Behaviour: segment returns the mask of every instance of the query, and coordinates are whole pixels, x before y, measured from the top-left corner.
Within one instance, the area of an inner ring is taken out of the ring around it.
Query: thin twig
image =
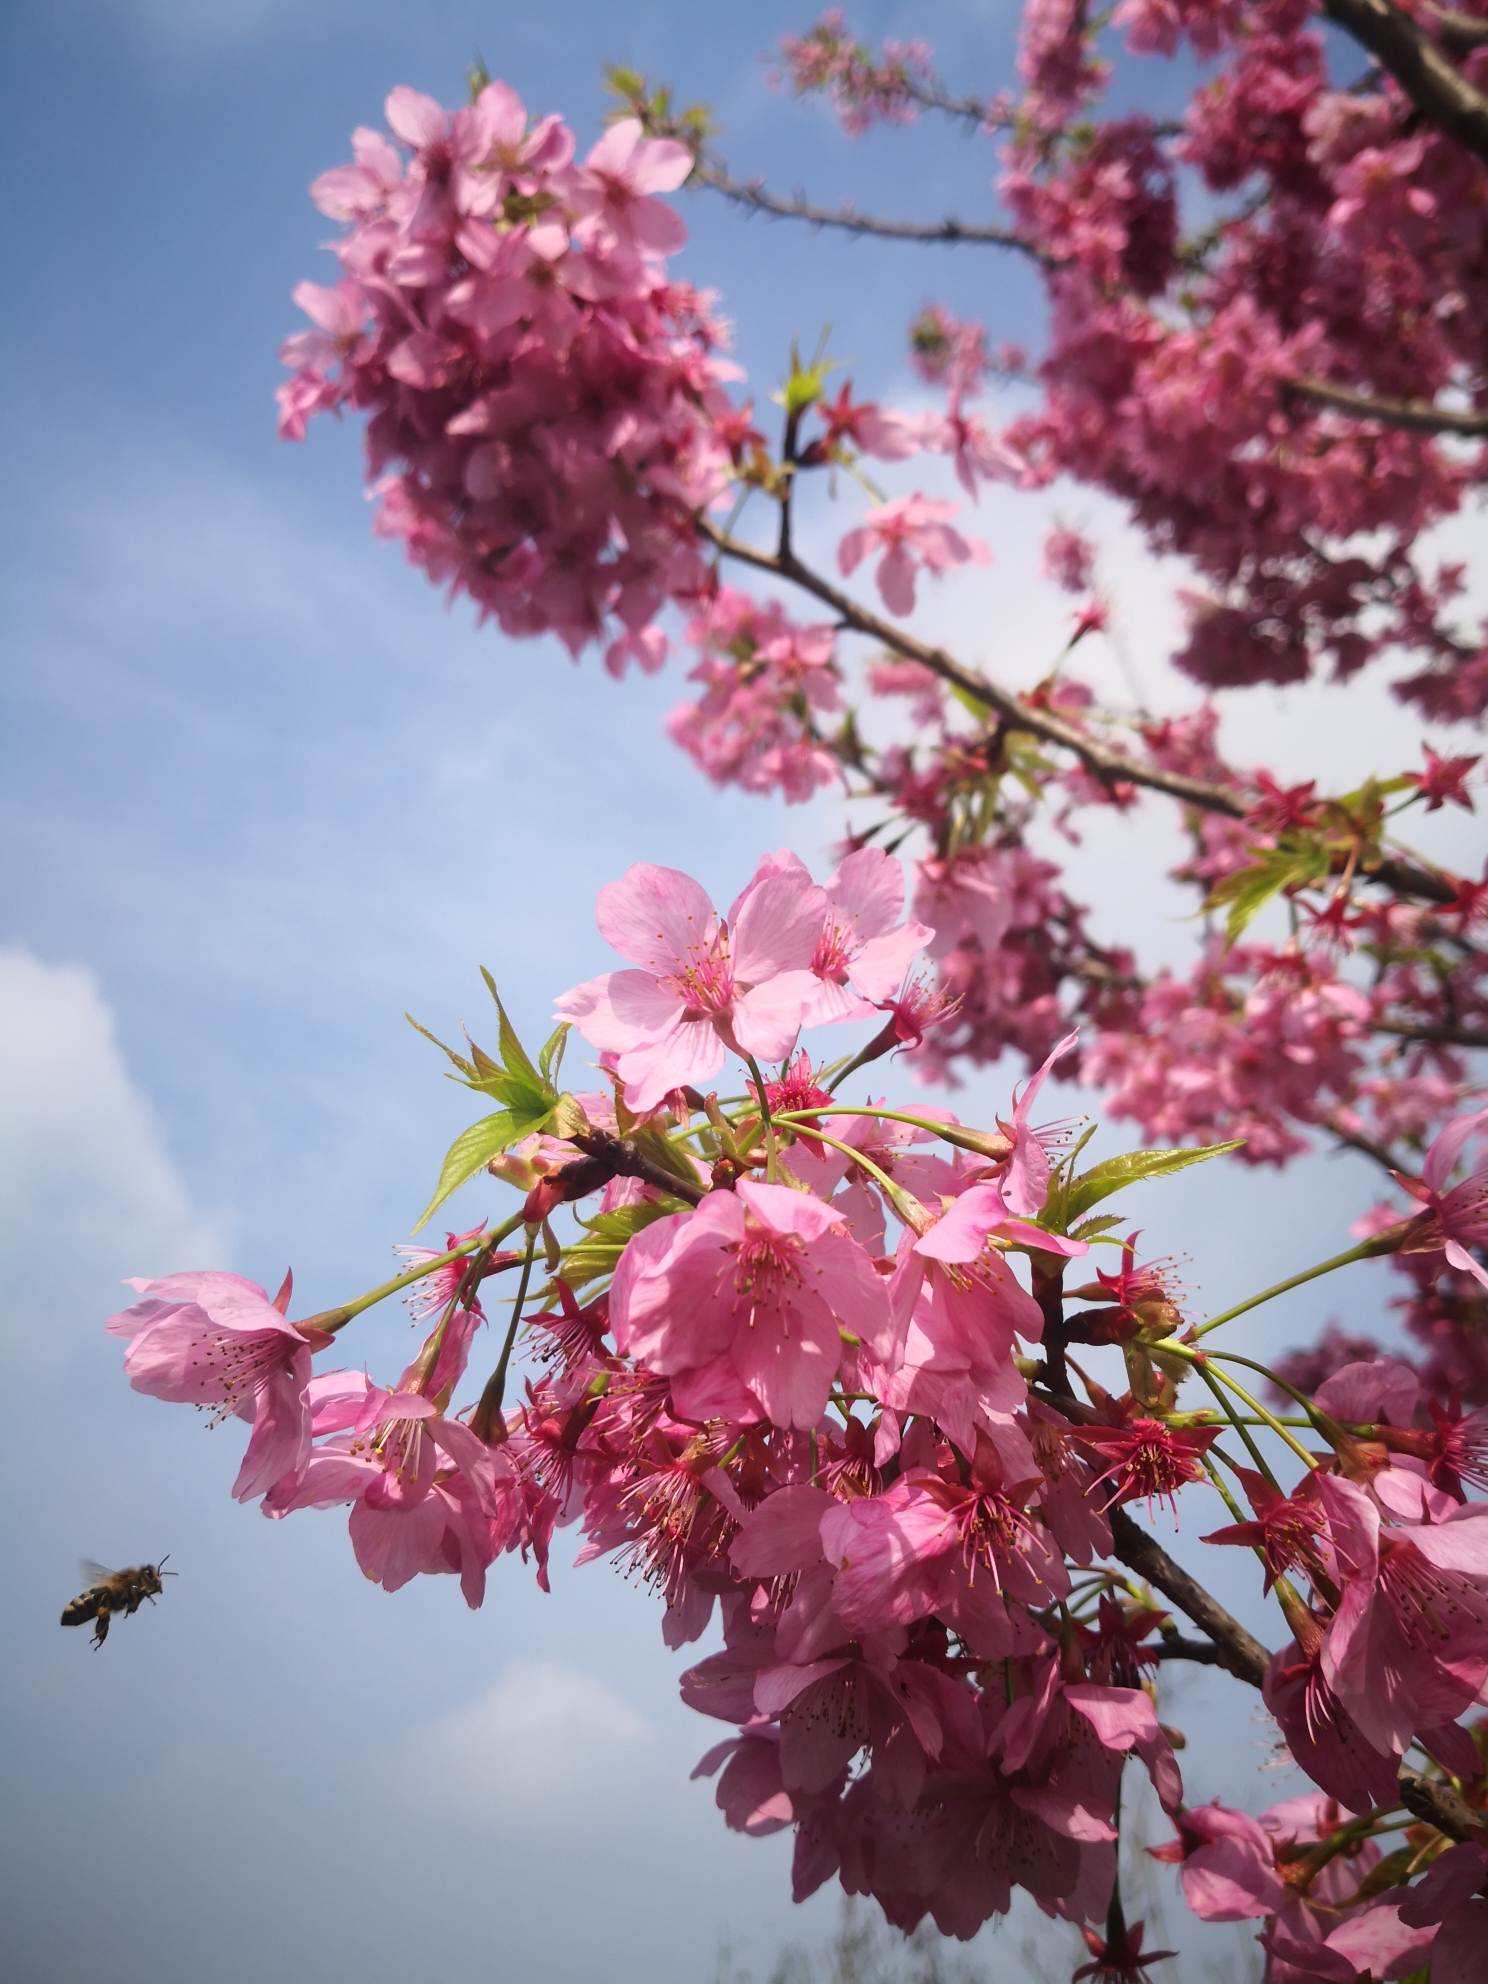
[[[725,555],[796,584],[833,608],[843,626],[874,639],[908,659],[914,660],[1002,717],[1013,727],[1072,751],[1104,782],[1124,781],[1160,790],[1188,804],[1242,819],[1249,809],[1245,798],[1230,789],[1139,763],[1093,740],[1048,711],[1033,709],[1012,693],[938,649],[929,647],[855,602],[793,556],[784,558],[754,549],[700,517],[699,528]]]
[[[1102,783],[1127,782],[1158,791],[1203,810],[1244,819],[1251,806],[1244,793],[1139,762],[1092,739],[1048,710],[1034,708],[978,671],[961,664],[939,648],[929,647],[857,603],[793,555],[762,552],[699,516],[698,528],[724,555],[795,584],[830,606],[844,628],[866,635],[908,659],[913,660],[997,714],[1009,728],[1032,734],[1074,753]],[[1458,892],[1444,877],[1391,858],[1372,866],[1361,879],[1376,880],[1394,891],[1444,903],[1456,902]]]
[[[1304,377],[1286,381],[1285,391],[1340,412],[1401,428],[1430,433],[1488,437],[1488,413],[1447,411],[1425,401],[1378,398],[1321,380]]]
[[[704,186],[748,210],[779,218],[799,220],[818,228],[831,228],[855,235],[928,244],[953,245],[987,245],[1015,250],[1046,267],[1060,267],[1060,260],[1008,227],[963,222],[951,215],[936,223],[887,219],[863,213],[846,201],[836,208],[815,206],[798,193],[788,199],[769,192],[760,181],[738,181],[721,164],[699,155],[689,184]]]
[[[1146,1581],[1160,1591],[1207,1634],[1215,1646],[1215,1662],[1255,1687],[1260,1687],[1272,1654],[1161,1548],[1124,1510],[1118,1507],[1109,1511],[1116,1555]]]
[[[1488,1048],[1488,1029],[1446,1025],[1425,1025],[1375,1020],[1370,1022],[1371,1030],[1407,1040],[1469,1048]]]

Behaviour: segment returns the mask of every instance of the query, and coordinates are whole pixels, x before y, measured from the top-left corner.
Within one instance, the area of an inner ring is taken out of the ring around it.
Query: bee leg
[[[95,1649],[101,1647],[107,1636],[110,1619],[110,1614],[107,1608],[101,1608],[97,1615],[92,1643]]]

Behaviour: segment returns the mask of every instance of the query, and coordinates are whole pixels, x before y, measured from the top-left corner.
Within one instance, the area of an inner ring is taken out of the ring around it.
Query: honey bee
[[[150,1564],[115,1572],[86,1559],[82,1566],[83,1575],[91,1581],[88,1587],[64,1609],[60,1619],[63,1626],[75,1626],[94,1620],[93,1646],[100,1647],[106,1639],[112,1617],[119,1614],[130,1617],[147,1598],[153,1605],[155,1596],[163,1591],[162,1576],[175,1574]]]

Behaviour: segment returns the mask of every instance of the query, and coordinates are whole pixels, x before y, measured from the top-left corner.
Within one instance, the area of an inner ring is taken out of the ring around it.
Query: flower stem
[[[475,1234],[448,1250],[382,1284],[351,1302],[298,1321],[333,1334],[363,1311],[411,1286],[431,1273],[481,1248],[493,1247],[512,1233],[523,1222],[520,1213],[492,1232]]]
[[[489,1442],[490,1430],[500,1418],[508,1368],[527,1292],[540,1229],[530,1228],[528,1243],[511,1319],[496,1368],[484,1389],[471,1421],[472,1429]]]
[[[1270,1484],[1280,1492],[1280,1488],[1254,1439],[1236,1411],[1230,1398],[1214,1373],[1206,1363],[1199,1366],[1200,1373],[1237,1431],[1260,1471]],[[1244,1520],[1243,1516],[1237,1514],[1237,1520]]]
[[[1265,1425],[1275,1432],[1306,1466],[1310,1472],[1315,1468],[1316,1462],[1313,1455],[1294,1438],[1291,1432],[1262,1406],[1228,1373],[1216,1372],[1215,1376],[1245,1404],[1258,1414]],[[1263,1461],[1262,1468],[1275,1485],[1274,1478]],[[1250,1364],[1250,1360],[1239,1359],[1235,1361]],[[1252,1366],[1258,1370],[1265,1367]]]
[[[774,1183],[776,1175],[777,1145],[776,1133],[770,1110],[765,1078],[753,1055],[744,1057],[752,1075],[766,1141],[766,1180]]]
[[[1349,1264],[1395,1251],[1404,1223],[1393,1227],[1364,1241],[1348,1251],[1304,1271],[1265,1290],[1202,1324],[1195,1332],[1195,1337],[1202,1337],[1219,1326],[1276,1297],[1308,1282]]]

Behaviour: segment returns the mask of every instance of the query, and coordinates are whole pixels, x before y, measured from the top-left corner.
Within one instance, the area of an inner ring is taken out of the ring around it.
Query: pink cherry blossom
[[[1401,1179],[1406,1189],[1427,1208],[1414,1223],[1408,1247],[1414,1251],[1441,1248],[1450,1266],[1473,1277],[1488,1288],[1488,1269],[1471,1254],[1471,1246],[1488,1246],[1488,1165],[1482,1166],[1453,1188],[1449,1181],[1469,1140],[1488,1135],[1488,1109],[1454,1119],[1441,1132],[1427,1152],[1420,1181]]]
[[[318,1330],[307,1338],[258,1285],[232,1274],[211,1271],[129,1282],[146,1298],[107,1320],[107,1331],[130,1341],[124,1367],[134,1389],[155,1397],[212,1409],[214,1425],[231,1413],[250,1419],[254,1428],[232,1493],[241,1501],[263,1493],[284,1476],[295,1477],[308,1459],[311,1434],[305,1394],[311,1371],[311,1346],[330,1341]],[[282,1293],[287,1307],[288,1280]]]
[[[582,218],[575,235],[587,245],[598,245],[603,251],[663,255],[676,252],[686,241],[686,228],[674,209],[650,196],[680,188],[692,170],[692,155],[686,145],[671,139],[646,139],[640,121],[629,117],[614,124],[588,154],[576,182],[575,201]]]
[[[723,1066],[726,1048],[776,1061],[787,1055],[818,985],[809,968],[824,918],[825,899],[799,868],[772,874],[743,899],[733,928],[720,920],[699,884],[677,870],[637,863],[601,891],[598,919],[602,935],[640,969],[607,974],[562,994],[556,1006],[600,1050],[614,1054],[631,1108],[644,1111],[682,1084],[706,1085]]]
[[[870,511],[863,523],[844,535],[838,550],[838,566],[848,576],[866,556],[882,552],[876,574],[878,589],[889,611],[905,616],[914,610],[916,573],[921,566],[938,575],[967,560],[982,564],[990,563],[990,554],[981,542],[964,538],[947,520],[956,514],[956,505],[915,494],[891,500]]]
[[[671,1216],[644,1229],[628,1247],[613,1284],[610,1316],[619,1348],[674,1379],[673,1394],[680,1404],[721,1364],[731,1380],[777,1423],[809,1429],[820,1419],[842,1354],[842,1327],[872,1338],[888,1331],[888,1297],[865,1252],[843,1232],[831,1207],[782,1186],[741,1180],[735,1193],[713,1192],[695,1212]]]
[[[1322,1477],[1319,1488],[1345,1580],[1341,1602],[1323,1643],[1321,1670],[1367,1739],[1380,1749],[1402,1753],[1417,1731],[1452,1721],[1473,1702],[1488,1675],[1488,1506],[1457,1504],[1409,1475],[1399,1482],[1409,1499],[1391,1521],[1382,1521],[1377,1503],[1355,1484],[1338,1477]]]
[[[1286,1903],[1286,1892],[1277,1876],[1271,1839],[1256,1818],[1215,1803],[1184,1810],[1174,1818],[1180,1833],[1171,1845],[1149,1850],[1155,1859],[1179,1862],[1185,1900],[1194,1913],[1204,1920],[1229,1921],[1258,1918],[1278,1914]]]

